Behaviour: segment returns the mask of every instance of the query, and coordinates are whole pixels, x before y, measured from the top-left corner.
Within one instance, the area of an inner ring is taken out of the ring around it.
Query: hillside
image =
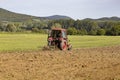
[[[4,9],[0,8],[0,21],[8,21],[19,22],[29,20],[36,18],[38,18],[33,16],[23,14],[15,13]]]
[[[120,18],[118,17],[112,16],[114,17],[104,17],[96,19],[88,18],[87,18],[83,20],[87,20],[100,21],[120,21]]]
[[[59,15],[52,15],[54,16],[49,16],[45,18],[52,20],[65,19],[73,19],[67,16]]]
[[[19,22],[23,22],[23,21],[36,19],[41,20],[46,20],[44,19],[50,20],[63,19],[72,19],[70,17],[58,15],[55,15],[47,17],[40,17],[34,16],[23,14],[13,12],[0,8],[0,21],[6,21]]]
[[[67,16],[61,15],[56,15],[44,17],[35,16],[23,14],[13,12],[6,10],[2,8],[0,8],[0,21],[7,21],[18,22],[22,22],[27,20],[31,20],[35,19],[40,20],[53,20],[64,19],[68,19],[66,20],[71,19],[73,19]],[[96,19],[88,18],[82,20],[86,20],[99,21],[120,21],[120,17],[114,17],[116,16],[112,17],[104,17]]]

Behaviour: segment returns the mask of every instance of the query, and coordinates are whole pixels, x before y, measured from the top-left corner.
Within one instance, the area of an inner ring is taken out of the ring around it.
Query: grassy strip
[[[0,52],[5,51],[3,52],[8,51],[34,51],[42,49],[43,46],[47,45],[47,35],[45,34],[10,34],[6,33],[4,34],[0,34]],[[111,46],[114,45],[120,45],[120,36],[68,36],[69,39],[71,44],[72,44],[73,48],[82,48],[97,47]]]

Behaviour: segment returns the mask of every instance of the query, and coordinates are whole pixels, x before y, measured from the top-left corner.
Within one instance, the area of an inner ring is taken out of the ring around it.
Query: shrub
[[[105,35],[106,31],[104,29],[101,29],[97,30],[97,35]]]

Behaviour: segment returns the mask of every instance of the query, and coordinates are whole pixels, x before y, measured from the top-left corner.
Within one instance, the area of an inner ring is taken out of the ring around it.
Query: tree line
[[[67,20],[62,19],[60,20],[56,20],[40,21],[34,21],[30,20],[32,21],[20,22],[0,22],[0,31],[3,32],[3,31],[6,32],[21,32],[28,31],[40,33],[46,33],[46,30],[56,26],[56,27],[60,27],[64,28],[68,30],[68,34],[71,35],[113,35],[117,36],[115,35],[120,35],[120,21],[102,21],[86,20],[71,20],[73,19]]]

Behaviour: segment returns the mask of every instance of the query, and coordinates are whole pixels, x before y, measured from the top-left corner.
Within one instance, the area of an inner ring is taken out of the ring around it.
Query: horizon
[[[90,0],[92,1],[88,0],[70,0],[62,1],[64,0],[58,1],[53,0],[49,1],[45,0],[44,1],[34,0],[25,0],[27,1],[22,0],[20,1],[14,0],[8,1],[10,0],[0,0],[0,8],[2,8],[12,12],[23,14],[25,14],[33,16],[42,17],[46,17],[50,16],[57,15],[67,16],[72,18],[76,20],[77,19],[83,19],[88,18],[97,19],[103,17],[111,17],[115,16],[116,17],[120,17],[120,12],[119,7],[120,7],[119,3],[120,1],[118,0],[106,0],[100,1]]]
[[[22,15],[34,16],[34,17],[51,17],[51,16],[66,16],[66,17],[70,17],[71,18],[70,16],[67,16],[67,15],[60,15],[60,14],[50,15],[50,16],[35,16],[35,15],[29,15],[29,14],[25,14],[25,13],[18,13],[18,12],[15,12],[2,8],[1,9],[7,10],[7,11],[10,11],[10,12],[16,13],[16,14],[22,14]],[[90,18],[90,17],[89,18],[78,19],[78,20],[83,20],[83,19],[100,19],[100,18],[112,18],[112,17],[117,17],[120,18],[119,16],[109,16],[109,17],[104,16],[104,17],[99,17],[99,18]],[[77,19],[74,19],[74,20],[77,20]],[[73,18],[72,19],[73,19]]]

